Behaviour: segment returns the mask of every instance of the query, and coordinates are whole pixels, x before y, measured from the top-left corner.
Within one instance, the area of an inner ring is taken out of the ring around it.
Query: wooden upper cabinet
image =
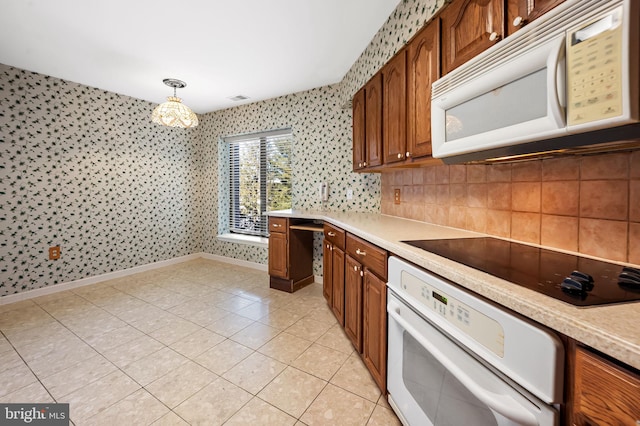
[[[383,88],[383,106],[382,110],[383,118],[382,122],[384,154],[384,161],[386,164],[404,160],[406,149],[406,94],[407,90],[406,83],[406,50],[402,50],[382,68]]]
[[[560,4],[567,0],[507,0],[507,21],[506,26],[508,35],[512,34],[528,23],[533,21]]]
[[[404,155],[408,158],[416,158],[432,155],[431,136],[431,84],[440,77],[440,21],[436,19],[423,28],[409,43],[407,54],[407,151]]]
[[[365,148],[366,162],[365,167],[370,167],[382,165],[382,103],[383,99],[382,86],[382,75],[378,72],[365,86]]]
[[[504,0],[458,0],[451,3],[440,15],[442,28],[442,74],[446,74],[493,45],[504,37]]]
[[[365,144],[365,88],[363,87],[354,95],[352,103],[353,136],[353,167],[354,171],[364,168],[366,163]]]

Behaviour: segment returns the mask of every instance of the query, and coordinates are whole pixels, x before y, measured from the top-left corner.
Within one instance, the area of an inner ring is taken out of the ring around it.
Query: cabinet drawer
[[[579,346],[576,351],[575,366],[575,383],[574,387],[575,399],[575,424],[581,425],[602,424],[635,425],[640,418],[640,407],[638,403],[638,395],[640,395],[640,377],[633,373],[613,364]]]
[[[269,232],[286,233],[287,231],[287,218],[275,217],[269,217]]]
[[[347,234],[346,241],[346,250],[348,254],[359,261],[364,266],[368,268],[380,278],[386,281],[387,279],[387,252],[380,248],[351,234]]]
[[[345,231],[330,224],[326,223],[324,225],[324,238],[328,241],[342,250],[346,249],[345,248],[345,243],[346,233]]]

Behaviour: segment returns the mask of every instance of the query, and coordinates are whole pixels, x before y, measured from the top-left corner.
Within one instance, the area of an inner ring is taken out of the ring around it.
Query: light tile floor
[[[70,402],[71,419],[75,425],[331,425],[399,425],[398,421],[323,299],[321,284],[313,284],[291,294],[269,289],[267,273],[209,260],[199,259],[168,267],[16,303],[0,306],[0,402]]]

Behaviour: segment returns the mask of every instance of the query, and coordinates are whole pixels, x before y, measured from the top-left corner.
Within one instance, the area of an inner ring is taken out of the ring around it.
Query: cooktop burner
[[[402,241],[405,243],[433,253],[549,296],[577,306],[588,306],[640,300],[640,270],[610,263],[493,238],[465,238],[457,239]]]

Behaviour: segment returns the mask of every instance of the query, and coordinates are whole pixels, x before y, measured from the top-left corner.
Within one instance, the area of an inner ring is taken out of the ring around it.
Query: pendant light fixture
[[[198,119],[195,113],[187,106],[182,103],[180,98],[176,97],[176,89],[186,87],[186,83],[176,79],[168,78],[163,80],[164,84],[174,89],[174,95],[167,97],[167,101],[157,106],[152,113],[152,121],[163,126],[185,128],[191,128],[198,125]]]

